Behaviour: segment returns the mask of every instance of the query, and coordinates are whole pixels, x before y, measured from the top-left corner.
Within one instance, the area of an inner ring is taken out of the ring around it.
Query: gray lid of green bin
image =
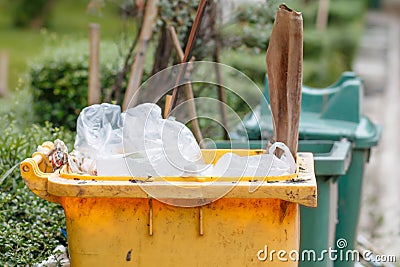
[[[323,89],[317,89],[303,86],[300,124],[299,129],[301,140],[339,140],[346,138],[354,143],[355,147],[360,148],[368,148],[377,144],[381,134],[381,127],[373,123],[366,117],[361,114],[361,110],[363,94],[363,87],[361,79],[351,72],[345,72],[336,84]],[[250,139],[270,138],[272,131],[272,122],[270,113],[266,104],[262,104],[259,109],[244,118],[244,123],[245,129],[237,129],[238,136],[242,136],[245,130]],[[268,83],[266,79],[264,94],[269,103]],[[257,121],[261,122],[258,128]]]

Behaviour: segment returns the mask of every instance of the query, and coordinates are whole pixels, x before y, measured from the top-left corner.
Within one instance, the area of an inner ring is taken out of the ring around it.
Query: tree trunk
[[[155,54],[155,60],[153,65],[152,74],[153,75],[164,69],[168,67],[169,60],[171,56],[172,50],[172,45],[171,40],[169,37],[168,31],[166,26],[165,24],[162,28],[160,36],[158,41],[158,45]]]

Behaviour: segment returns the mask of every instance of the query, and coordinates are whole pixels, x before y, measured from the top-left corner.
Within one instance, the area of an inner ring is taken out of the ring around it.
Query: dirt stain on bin
[[[126,257],[126,261],[131,261],[131,259],[132,249],[130,249],[127,253]]]

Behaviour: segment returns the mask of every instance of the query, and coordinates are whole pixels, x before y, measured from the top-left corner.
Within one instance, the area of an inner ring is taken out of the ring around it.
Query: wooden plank
[[[96,23],[91,23],[89,26],[89,41],[90,45],[89,52],[90,50],[89,57],[89,78],[88,99],[88,105],[98,104],[101,103],[100,77],[99,47],[100,45],[100,25]]]
[[[4,97],[7,95],[8,91],[8,52],[4,50],[0,52],[0,97]]]
[[[273,117],[275,141],[283,142],[288,146],[293,156],[296,155],[298,143],[298,131],[301,103],[302,70],[303,50],[303,30],[302,17],[301,13],[292,10],[284,5],[280,5],[278,10],[272,31],[266,58],[270,99],[270,103]],[[281,153],[277,153],[279,157]]]
[[[138,46],[134,63],[133,63],[129,80],[127,88],[125,94],[122,107],[124,112],[127,108],[136,106],[138,100],[135,96],[140,86],[142,79],[144,69],[145,59],[149,43],[153,34],[153,30],[158,12],[158,4],[159,0],[148,0],[146,7],[143,23],[139,38]]]
[[[191,85],[192,84],[188,83],[183,86],[183,90],[185,94],[186,99],[190,101],[188,102],[189,106],[189,117],[192,119],[191,124],[192,122],[193,133],[195,137],[201,148],[204,148],[204,144],[202,142],[203,138],[200,127],[198,122],[196,109],[194,101],[192,101],[194,98],[193,90]],[[180,61],[183,62],[184,58],[184,54],[179,42],[176,32],[173,26],[169,26],[171,27],[168,27],[168,31],[175,50],[178,56]],[[170,111],[170,107],[169,105],[167,110],[165,114],[166,114]]]

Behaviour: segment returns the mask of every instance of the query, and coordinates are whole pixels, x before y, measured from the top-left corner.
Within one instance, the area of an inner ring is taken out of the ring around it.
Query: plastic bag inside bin
[[[75,141],[74,148],[79,151],[84,155],[93,159],[96,156],[107,156],[111,154],[119,154],[123,152],[122,141],[122,132],[123,118],[121,114],[121,110],[120,106],[104,103],[100,105],[93,105],[83,109],[78,118],[77,123],[77,133]]]
[[[275,143],[270,149],[268,154],[247,157],[243,157],[230,153],[225,154],[215,165],[205,164],[199,147],[190,129],[173,118],[163,119],[161,113],[161,108],[154,104],[146,103],[132,108],[121,114],[119,106],[108,104],[95,105],[85,108],[79,116],[77,126],[77,134],[75,142],[75,150],[71,153],[69,163],[73,172],[104,176],[136,176],[140,177],[161,176],[271,176],[289,175],[295,172],[295,162],[288,148],[283,143]],[[282,148],[285,152],[281,158],[277,158],[273,153],[277,147]]]
[[[289,148],[284,144],[280,142],[275,142],[269,149],[267,154],[263,154],[252,156],[241,156],[231,153],[224,154],[215,165],[209,171],[205,173],[205,176],[212,175],[210,176],[225,177],[240,177],[242,176],[251,177],[278,176],[294,174],[296,166],[295,161],[290,152]],[[280,159],[273,154],[277,148],[283,149],[284,153]]]
[[[168,158],[171,164],[182,167],[189,164],[202,162],[202,156],[200,148],[190,129],[183,124],[177,121],[172,116],[167,119],[163,119],[161,113],[161,108],[154,104],[147,103],[127,110],[124,121],[123,136],[124,150],[125,154],[138,154],[149,159],[151,161],[155,161],[161,158]]]

